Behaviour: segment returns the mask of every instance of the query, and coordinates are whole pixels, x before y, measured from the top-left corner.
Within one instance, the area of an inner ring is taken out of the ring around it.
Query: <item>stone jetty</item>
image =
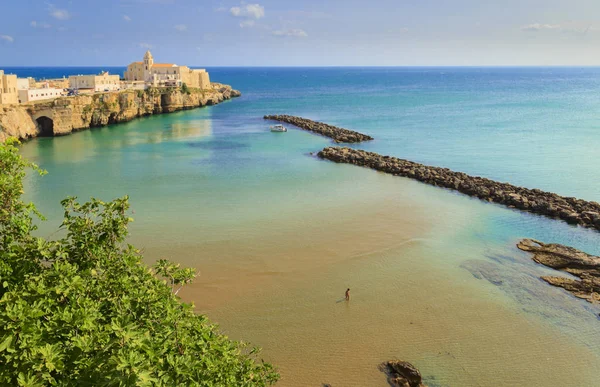
[[[600,257],[591,255],[571,247],[558,244],[547,244],[531,239],[524,239],[517,244],[518,249],[533,253],[533,260],[548,267],[569,273],[580,279],[575,279],[566,277],[546,276],[540,277],[545,281],[551,285],[563,288],[578,297],[586,300],[590,302],[600,302]]]
[[[480,199],[552,218],[563,220],[571,224],[600,230],[600,203],[588,201],[571,197],[566,197],[536,189],[529,189],[495,181],[485,178],[474,176],[444,168],[429,166],[393,157],[380,155],[376,153],[344,147],[328,147],[317,153],[320,158],[340,163],[346,163],[366,167],[394,175],[408,177],[435,186],[451,189]]]
[[[305,130],[309,131],[331,138],[337,143],[355,143],[372,140],[372,137],[361,133],[323,123],[310,120],[305,118],[287,115],[265,115],[263,119],[283,122],[291,124]]]

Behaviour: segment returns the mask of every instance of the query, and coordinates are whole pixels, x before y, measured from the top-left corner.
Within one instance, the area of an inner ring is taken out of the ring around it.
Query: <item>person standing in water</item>
[[[350,288],[348,288],[345,293],[345,300],[348,301],[350,300]]]

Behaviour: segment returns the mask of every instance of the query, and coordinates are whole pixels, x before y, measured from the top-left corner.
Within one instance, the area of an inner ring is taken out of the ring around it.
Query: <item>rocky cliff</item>
[[[135,118],[148,115],[167,113],[204,106],[216,104],[228,99],[242,95],[239,91],[234,90],[229,86],[213,82],[211,90],[190,89],[185,91],[173,88],[165,89],[152,88],[142,91],[130,90],[89,95],[82,95],[35,102],[25,104],[0,106],[0,141],[4,141],[9,137],[16,137],[20,139],[26,139],[39,136],[56,136],[69,134],[74,131],[129,121]]]

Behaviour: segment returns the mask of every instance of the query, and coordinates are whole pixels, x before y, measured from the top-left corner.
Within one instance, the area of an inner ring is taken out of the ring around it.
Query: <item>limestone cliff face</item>
[[[4,141],[9,137],[16,137],[20,139],[26,139],[38,136],[56,136],[69,134],[74,131],[128,121],[138,117],[155,114],[168,113],[181,110],[216,104],[233,97],[237,97],[242,94],[227,85],[212,83],[212,90],[198,90],[192,89],[187,92],[183,92],[179,89],[157,89],[153,88],[143,91],[129,90],[118,92],[59,98],[54,100],[42,101],[19,105],[0,106],[0,141]]]
[[[11,105],[4,107],[0,106],[0,141],[4,142],[7,137],[16,137],[22,139],[36,136],[38,132],[36,123],[24,108],[18,105]]]

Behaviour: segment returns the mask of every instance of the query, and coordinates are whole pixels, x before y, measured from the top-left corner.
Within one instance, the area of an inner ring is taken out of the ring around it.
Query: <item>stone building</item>
[[[28,77],[26,78],[18,78],[17,81],[17,89],[20,90],[26,90],[32,88],[36,88],[36,82],[34,78],[32,77]]]
[[[18,104],[17,80],[17,76],[13,74],[5,74],[3,70],[0,70],[0,105],[7,104]]]
[[[124,75],[126,81],[144,81],[147,85],[152,86],[178,87],[185,83],[190,88],[210,89],[210,81],[208,72],[203,69],[191,69],[186,66],[180,66],[170,63],[155,63],[151,54],[148,50],[144,56],[143,61],[139,62],[134,62],[129,65]]]
[[[69,76],[69,86],[71,89],[78,90],[81,92],[92,92],[115,91],[120,89],[120,77],[117,75],[111,75],[107,72],[103,72],[98,75],[77,75]]]

